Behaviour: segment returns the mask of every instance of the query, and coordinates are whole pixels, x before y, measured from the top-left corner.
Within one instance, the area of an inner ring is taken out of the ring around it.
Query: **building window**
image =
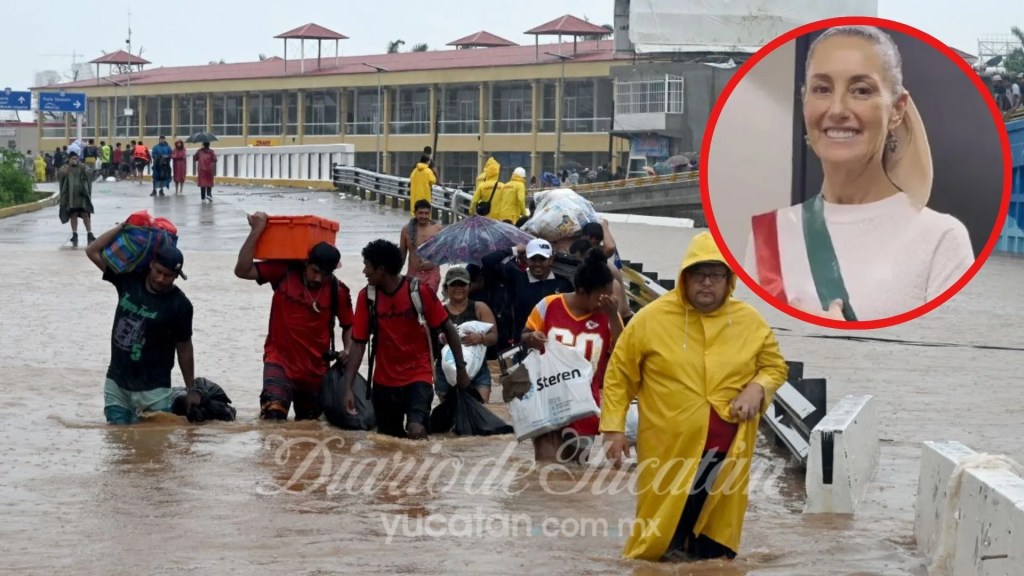
[[[150,137],[169,136],[172,130],[172,115],[173,101],[171,96],[151,96],[145,98],[145,136]],[[203,129],[205,132],[205,123]]]
[[[616,81],[615,86],[615,114],[642,114],[657,113],[662,114],[669,113],[678,114],[683,113],[684,101],[683,76],[665,75],[664,79],[635,81]]]
[[[317,136],[326,135],[339,135],[339,117],[338,92],[334,90],[306,92],[304,108],[305,135]]]
[[[353,105],[350,109],[346,130],[348,135],[366,135],[383,134],[382,119],[378,113],[378,107],[382,109],[384,105],[384,100],[387,96],[387,91],[381,91],[378,104],[378,93],[375,89],[361,89],[354,92],[353,97]]]
[[[392,115],[392,123],[390,129],[390,134],[428,134],[430,130],[430,92],[428,87],[396,88],[394,108]]]
[[[283,94],[278,92],[276,93],[257,93],[249,95],[249,136],[279,136],[282,132],[282,116]]]
[[[207,131],[207,97],[204,95],[181,95],[178,99],[178,135],[186,138],[198,132],[203,132]]]
[[[475,186],[475,180],[478,173],[478,154],[474,152],[438,152],[439,177],[445,186],[471,188]]]
[[[115,116],[116,125],[115,130],[117,138],[139,138],[139,122],[138,124],[139,101],[139,97],[132,97],[129,102],[129,98],[115,98],[115,108],[117,113]]]
[[[595,133],[606,132],[610,130],[610,117],[601,118],[596,114],[597,106],[597,98],[594,79],[565,81],[562,116],[562,132],[587,133]],[[557,83],[548,83],[543,86],[542,118],[539,122],[539,132],[555,133],[555,124],[557,112]]]
[[[531,123],[532,87],[528,82],[519,82],[515,83],[497,84],[492,87],[490,133],[528,133],[532,131]]]
[[[86,109],[84,112],[82,126],[83,126],[82,135],[84,139],[93,138],[96,136],[97,117],[97,101],[95,100],[87,100]],[[73,126],[77,123],[77,119],[73,118],[72,125]]]
[[[443,134],[479,134],[479,87],[474,85],[466,85],[464,86],[447,86],[442,88],[442,98],[443,102],[439,124],[439,131]]]
[[[219,136],[241,136],[243,132],[243,111],[244,100],[242,95],[238,94],[213,95],[213,133]]]
[[[109,133],[110,119],[110,113],[111,101],[108,99],[101,99],[97,101],[98,107],[98,120],[97,137],[108,137]]]

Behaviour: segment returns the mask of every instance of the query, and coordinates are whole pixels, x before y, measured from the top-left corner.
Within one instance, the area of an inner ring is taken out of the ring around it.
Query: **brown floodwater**
[[[99,185],[96,195],[98,231],[145,207],[178,223],[189,279],[180,284],[195,304],[196,373],[224,386],[238,410],[237,422],[194,425],[172,415],[157,415],[134,427],[114,428],[102,421],[102,387],[116,294],[82,252],[60,245],[67,237],[54,208],[0,221],[0,375],[0,519],[4,574],[504,574],[532,572],[550,574],[718,575],[927,574],[913,540],[913,510],[922,440],[958,440],[977,450],[1024,458],[1020,404],[1024,314],[1018,305],[1024,280],[1024,259],[994,256],[971,285],[942,309],[909,325],[857,335],[950,345],[941,347],[830,338],[839,332],[804,326],[755,301],[776,329],[786,358],[805,362],[805,377],[827,377],[830,407],[847,393],[877,396],[882,441],[881,464],[859,511],[852,517],[803,515],[803,472],[763,439],[756,450],[743,540],[737,560],[674,565],[622,560],[620,556],[635,502],[630,471],[580,467],[536,469],[528,442],[518,446],[510,437],[468,438],[444,436],[416,442],[339,430],[322,423],[262,423],[257,420],[262,351],[271,291],[233,277],[234,254],[246,232],[245,210],[330,215],[342,222],[343,281],[361,288],[359,249],[376,236],[396,239],[406,216],[372,204],[325,193],[239,188],[223,188],[213,206],[200,206],[193,186],[186,198],[148,198],[145,185]],[[623,257],[643,261],[648,269],[672,276],[692,230],[614,224]],[[508,418],[497,389],[489,408]],[[741,287],[739,297],[755,300]]]

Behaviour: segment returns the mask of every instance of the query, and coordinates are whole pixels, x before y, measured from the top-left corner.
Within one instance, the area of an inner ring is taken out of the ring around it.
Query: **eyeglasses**
[[[710,279],[713,283],[721,283],[727,278],[728,274],[727,272],[718,271],[708,272],[698,272],[688,272],[687,275],[691,280],[698,283],[702,283]]]

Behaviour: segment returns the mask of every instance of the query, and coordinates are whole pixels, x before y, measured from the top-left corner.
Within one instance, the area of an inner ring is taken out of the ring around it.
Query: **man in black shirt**
[[[502,316],[495,312],[498,323],[500,353],[503,349],[518,345],[529,314],[544,297],[560,293],[572,293],[575,289],[570,281],[560,276],[556,276],[552,270],[554,262],[552,246],[546,240],[535,238],[525,246],[519,245],[508,251],[498,251],[484,257],[481,262],[483,271],[488,284],[504,286],[511,303],[512,319]],[[525,272],[516,264],[516,260],[525,258],[526,265]],[[515,260],[505,261],[512,255]]]
[[[174,283],[177,278],[188,279],[182,271],[183,255],[176,247],[166,244],[156,253],[150,267],[133,273],[116,274],[105,265],[102,251],[112,243],[123,229],[122,224],[103,234],[88,246],[86,252],[91,261],[103,271],[103,279],[114,285],[119,296],[111,338],[111,357],[104,388],[104,411],[108,424],[132,424],[138,422],[142,411],[171,411],[171,376],[176,354],[187,391],[188,408],[200,404],[201,398],[195,387],[192,336],[193,307],[188,298]]]

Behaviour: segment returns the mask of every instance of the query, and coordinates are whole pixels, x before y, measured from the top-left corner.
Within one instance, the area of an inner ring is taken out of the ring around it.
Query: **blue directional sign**
[[[86,95],[82,93],[50,92],[41,92],[39,95],[39,102],[38,107],[40,111],[57,112],[84,112],[86,108]]]
[[[12,91],[8,88],[0,92],[0,110],[22,110],[26,111],[31,110],[31,92],[25,91]]]

